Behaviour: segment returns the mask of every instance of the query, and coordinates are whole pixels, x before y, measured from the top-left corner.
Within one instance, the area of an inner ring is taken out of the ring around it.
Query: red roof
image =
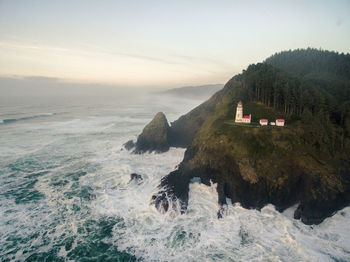
[[[237,103],[240,105],[242,105],[242,102],[240,101]]]
[[[276,122],[285,122],[285,120],[283,119],[276,119]]]
[[[241,118],[246,119],[250,119],[250,116],[244,116]]]
[[[266,119],[260,119],[261,122],[268,122],[268,120]]]

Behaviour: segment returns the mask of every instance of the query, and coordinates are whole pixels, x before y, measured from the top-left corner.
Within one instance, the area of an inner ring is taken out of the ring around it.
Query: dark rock
[[[300,219],[301,218],[302,212],[301,205],[299,205],[295,211],[294,214],[294,219]]]
[[[168,187],[159,187],[160,191],[156,194],[152,196],[151,200],[151,204],[155,205],[155,207],[160,211],[158,212],[164,213],[168,211],[169,209],[176,210],[177,210],[177,206],[176,205],[178,201],[180,205],[180,213],[183,214],[186,210],[187,206],[187,202],[185,202],[181,199],[183,199],[178,192],[175,194],[172,188]],[[163,181],[163,185],[167,182]],[[188,196],[188,190],[187,192],[187,198]],[[186,193],[185,191],[182,192]]]
[[[124,148],[129,151],[135,147],[135,144],[133,140],[130,140],[125,143],[123,145]]]
[[[323,198],[319,197],[315,199],[309,200],[311,199],[303,199],[300,205],[300,212],[296,210],[294,217],[300,215],[300,218],[303,223],[308,225],[317,224],[321,223],[325,218],[333,216],[336,212],[336,211],[341,209],[349,205],[350,193],[348,189],[347,192],[337,193],[332,192],[324,193]]]
[[[151,122],[144,128],[142,133],[139,136],[136,143],[134,153],[139,153],[150,152],[154,151],[158,153],[168,151],[170,146],[169,143],[169,126],[167,120],[165,116],[162,112],[158,112],[155,116]]]
[[[185,153],[185,157],[179,168],[162,179],[159,193],[154,195],[151,202],[160,210],[166,211],[171,208],[168,204],[176,199],[180,200],[182,212],[185,212],[188,202],[189,185],[193,178],[199,177],[202,183],[209,186],[212,182],[217,184],[218,199],[220,205],[226,205],[226,197],[231,198],[232,203],[238,202],[245,208],[254,208],[259,210],[267,204],[271,203],[281,212],[298,202],[300,203],[294,214],[294,219],[299,219],[306,224],[319,224],[327,217],[332,216],[334,212],[348,205],[350,198],[350,186],[344,191],[333,191],[320,179],[318,174],[313,174],[294,163],[284,164],[284,168],[279,171],[276,175],[284,179],[279,185],[268,177],[260,175],[256,181],[251,181],[245,177],[239,167],[236,159],[224,154],[218,154],[210,147],[204,152],[194,146],[190,146]],[[222,216],[221,208],[218,213],[218,217]],[[208,145],[202,141],[201,145],[207,147]]]
[[[133,172],[130,176],[130,179],[128,183],[134,182],[138,184],[142,183],[143,181],[143,179],[141,175],[134,173]]]

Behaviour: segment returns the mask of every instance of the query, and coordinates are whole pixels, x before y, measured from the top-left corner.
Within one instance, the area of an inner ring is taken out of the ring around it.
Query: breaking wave
[[[36,118],[40,118],[49,117],[55,115],[55,113],[44,113],[40,114],[28,116],[17,118],[12,118],[4,119],[0,120],[0,124],[8,124],[20,121],[36,119]]]

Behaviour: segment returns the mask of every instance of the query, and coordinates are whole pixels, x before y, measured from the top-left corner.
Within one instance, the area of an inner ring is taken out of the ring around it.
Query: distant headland
[[[157,93],[161,94],[164,94],[183,97],[190,98],[207,98],[211,96],[221,89],[223,88],[224,84],[212,84],[208,85],[190,86],[188,86],[177,88],[170,89],[163,91]]]
[[[266,59],[263,63],[253,64],[228,81],[222,89],[214,94],[211,98],[169,125],[164,114],[160,113],[145,128],[135,144],[129,143],[134,153],[142,153],[151,151],[162,152],[167,151],[171,146],[187,148],[184,159],[176,170],[163,178],[159,186],[158,193],[153,195],[151,203],[161,210],[166,211],[178,203],[183,213],[187,209],[189,184],[196,176],[203,184],[217,183],[219,203],[223,208],[226,204],[226,198],[230,198],[233,202],[239,202],[243,207],[259,209],[271,202],[280,211],[297,204],[294,217],[307,224],[318,224],[338,210],[350,204],[350,55],[308,48],[281,52]],[[243,116],[243,100],[244,109],[249,115]],[[276,128],[285,124],[289,124],[283,128]],[[220,209],[217,216],[223,215]],[[246,128],[250,126],[262,128]]]

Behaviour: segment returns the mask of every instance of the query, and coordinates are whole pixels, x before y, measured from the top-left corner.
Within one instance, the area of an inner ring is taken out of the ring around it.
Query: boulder
[[[134,182],[138,184],[142,183],[143,179],[141,175],[135,173],[131,173],[133,174],[130,174],[130,179],[128,183]]]
[[[133,140],[130,140],[125,143],[123,145],[124,148],[129,151],[135,147],[135,144]]]

